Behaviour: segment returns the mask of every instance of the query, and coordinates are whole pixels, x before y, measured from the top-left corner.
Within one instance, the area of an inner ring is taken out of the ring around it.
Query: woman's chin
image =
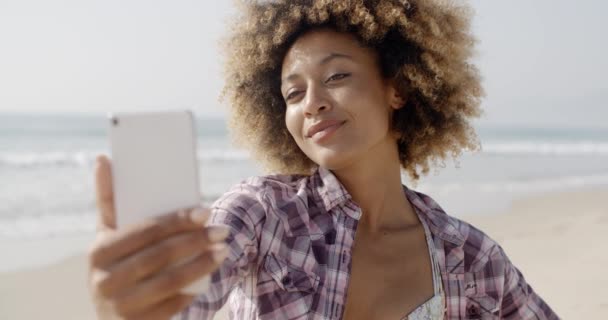
[[[318,165],[330,170],[335,170],[343,167],[348,164],[350,159],[345,152],[340,152],[328,151],[330,152],[325,151],[320,154],[316,154],[315,157],[310,158]]]

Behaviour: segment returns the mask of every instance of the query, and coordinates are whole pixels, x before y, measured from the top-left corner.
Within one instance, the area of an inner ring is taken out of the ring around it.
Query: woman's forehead
[[[301,66],[317,65],[321,65],[331,60],[341,58],[357,61],[365,54],[368,49],[360,45],[356,37],[352,34],[325,29],[319,30],[311,31],[299,37],[288,50],[283,61],[282,69],[282,73],[285,74]]]

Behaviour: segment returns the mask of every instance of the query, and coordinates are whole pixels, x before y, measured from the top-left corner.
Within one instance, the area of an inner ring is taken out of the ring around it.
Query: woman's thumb
[[[96,201],[97,209],[97,230],[100,231],[115,229],[116,227],[116,220],[112,182],[111,163],[107,156],[103,155],[98,155],[96,159],[95,172]]]

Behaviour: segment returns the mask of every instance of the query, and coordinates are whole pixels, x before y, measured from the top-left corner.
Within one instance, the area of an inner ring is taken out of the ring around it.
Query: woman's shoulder
[[[447,214],[430,196],[417,192],[414,198],[420,207],[426,208],[430,222],[436,224],[434,234],[445,240],[437,246],[443,249],[443,257],[439,259],[448,276],[446,280],[450,282],[447,293],[451,298],[467,296],[466,304],[452,304],[452,313],[457,314],[462,313],[460,308],[465,307],[465,312],[490,312],[496,317],[505,316],[520,318],[526,318],[559,319],[545,302],[538,295],[527,282],[522,273],[512,262],[499,243],[493,239],[486,233],[463,219]],[[532,314],[529,310],[536,310]],[[444,227],[439,229],[437,225]]]
[[[231,226],[238,230],[246,229],[254,232],[260,238],[263,229],[272,229],[272,233],[277,232],[276,225],[283,225],[287,233],[292,232],[294,221],[302,221],[306,219],[298,218],[300,214],[307,211],[291,210],[295,208],[302,208],[301,204],[304,204],[310,187],[307,180],[307,176],[299,175],[264,175],[249,177],[232,186],[211,205],[211,224],[221,224]],[[299,202],[299,206],[293,206],[293,202]],[[296,223],[297,227],[302,227],[305,225]]]
[[[308,180],[311,176],[303,175],[272,174],[268,175],[261,175],[248,177],[233,185],[213,203],[212,208],[222,207],[239,206],[242,202],[249,203],[255,202],[265,206],[272,203],[290,198],[290,196],[297,193],[308,186]]]
[[[458,227],[458,229],[464,239],[463,248],[464,253],[470,257],[469,261],[465,261],[465,266],[469,265],[469,271],[476,271],[485,267],[491,263],[497,266],[498,263],[502,264],[506,258],[506,256],[500,244],[487,233],[469,222],[455,217],[450,217]]]
[[[475,271],[484,267],[490,262],[496,262],[507,258],[498,242],[487,233],[466,220],[466,218],[457,217],[447,212],[430,196],[420,192],[416,192],[424,202],[429,212],[428,217],[435,226],[435,233],[442,238],[450,243],[453,247],[450,254],[461,257],[465,271]]]
[[[461,218],[450,216],[448,217],[458,228],[458,230],[464,240],[462,245],[463,263],[466,272],[477,272],[488,269],[493,276],[497,276],[502,273],[510,262],[505,252],[499,243],[486,232]]]

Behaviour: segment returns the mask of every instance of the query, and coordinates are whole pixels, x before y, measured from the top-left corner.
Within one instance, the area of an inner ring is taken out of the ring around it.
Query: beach
[[[602,291],[608,284],[608,275],[604,269],[608,262],[608,257],[605,253],[608,248],[608,206],[604,203],[608,197],[608,187],[596,188],[582,188],[577,190],[556,192],[516,199],[506,211],[494,214],[472,215],[461,218],[481,229],[501,244],[512,261],[523,273],[528,282],[563,319],[600,319],[608,314],[608,296]],[[94,319],[94,313],[86,286],[86,253],[82,252],[53,264],[25,270],[9,271],[0,274],[0,319],[56,319],[71,320]],[[228,319],[225,307],[215,319]]]

